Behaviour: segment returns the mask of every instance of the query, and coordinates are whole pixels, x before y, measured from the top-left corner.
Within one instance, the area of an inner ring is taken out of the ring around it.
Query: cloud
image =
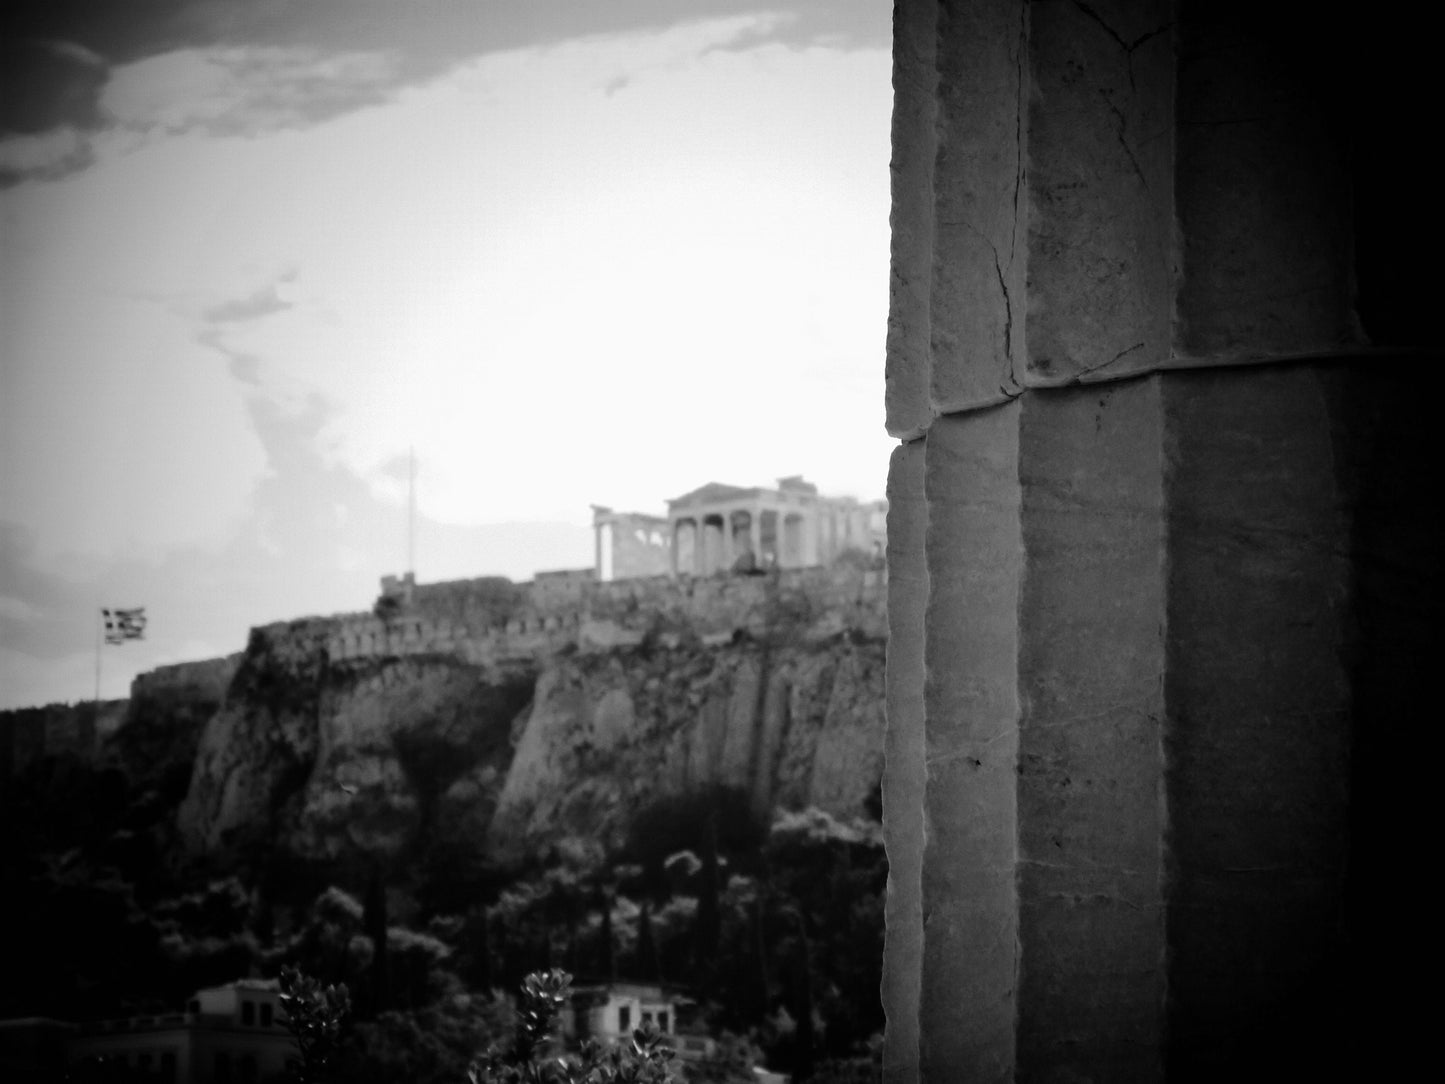
[[[398,59],[385,53],[328,53],[312,48],[227,46],[180,50],[142,59],[116,69],[102,96],[101,106],[110,120],[123,129],[150,135],[175,135],[197,130],[211,136],[250,136],[283,129],[308,127],[357,109],[386,101],[397,85]]]
[[[18,524],[0,521],[0,644],[11,646],[23,644],[28,653],[41,657],[57,657],[72,649],[65,627],[77,608],[84,606],[83,593],[77,584],[39,567],[33,537]]]
[[[90,136],[77,128],[65,126],[39,134],[0,138],[0,189],[29,180],[56,180],[90,166],[96,160]]]
[[[749,44],[773,41],[798,49],[822,44],[837,49],[888,47],[887,21],[877,19],[878,0],[620,0],[412,0],[402,9],[395,0],[151,0],[121,5],[112,0],[18,0],[0,9],[0,41],[65,42],[11,64],[12,84],[27,89],[27,95],[0,95],[0,101],[32,102],[31,88],[45,88],[45,106],[26,105],[29,128],[0,124],[0,132],[37,132],[67,121],[77,123],[74,109],[92,118],[105,64],[123,67],[171,55],[164,68],[200,92],[200,100],[170,122],[233,124],[296,123],[303,117],[314,123],[317,109],[332,115],[370,102],[362,87],[382,96],[403,86],[424,83],[477,56],[602,35],[660,31],[683,24],[741,16],[767,16],[750,32]],[[321,87],[314,105],[299,105],[292,91],[298,83],[294,65],[309,61],[332,66],[335,94]],[[280,93],[271,101],[261,88],[265,78],[275,79]],[[384,70],[358,57],[389,57]],[[238,112],[237,86],[248,86]]]
[[[266,471],[249,492],[246,511],[227,536],[208,545],[181,545],[158,551],[76,559],[43,548],[26,528],[0,521],[0,708],[87,698],[92,694],[97,608],[106,605],[145,605],[149,621],[145,640],[103,650],[102,697],[123,696],[135,674],[158,666],[242,649],[248,627],[299,617],[369,610],[376,596],[381,575],[404,570],[408,554],[406,513],[397,503],[375,495],[369,482],[347,466],[330,461],[322,449],[329,408],[317,399],[297,411],[257,395],[249,399],[250,420],[266,454]],[[524,580],[538,569],[587,566],[592,559],[592,533],[585,523],[506,523],[475,526],[442,523],[423,514],[416,523],[418,569],[427,582],[497,573]]]
[[[217,324],[247,322],[285,311],[292,307],[292,303],[280,296],[281,285],[295,280],[295,270],[283,274],[275,281],[269,282],[244,297],[223,301],[210,306],[203,311],[202,318],[206,323]]]
[[[94,158],[87,133],[101,124],[99,96],[109,74],[105,60],[82,46],[67,41],[12,38],[0,32],[0,189],[30,179],[53,180],[90,165]]]
[[[98,95],[108,76],[107,64],[100,56],[80,45],[61,40],[12,39],[0,36],[0,132],[34,134],[65,126],[84,128],[95,126],[99,121]]]
[[[885,51],[796,48],[797,18],[688,22],[663,34],[602,35],[434,67],[455,44],[399,48],[395,80],[412,80],[378,108],[349,109],[318,125],[289,101],[305,94],[287,57],[380,51],[361,34],[173,39],[152,72],[193,80],[198,107],[134,98],[136,129],[91,136],[103,152],[92,167],[55,184],[25,185],[4,194],[0,509],[34,533],[19,559],[0,566],[0,697],[86,696],[97,604],[148,605],[152,621],[147,641],[105,654],[108,695],[122,692],[128,672],[179,658],[187,643],[237,650],[249,625],[298,615],[369,609],[380,576],[407,563],[405,449],[416,443],[418,572],[424,580],[582,566],[591,562],[588,502],[658,510],[663,499],[713,478],[746,484],[807,472],[826,490],[878,494],[889,444],[881,428],[877,375],[886,315],[888,59]],[[771,32],[772,42],[746,51],[709,47]],[[274,102],[263,99],[267,64],[284,77]],[[280,122],[245,139],[215,132]],[[617,5],[666,22],[661,5]],[[445,75],[418,80],[415,55]]]

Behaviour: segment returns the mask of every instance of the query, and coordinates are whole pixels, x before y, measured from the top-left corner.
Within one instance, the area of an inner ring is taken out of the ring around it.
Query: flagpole
[[[415,570],[415,499],[416,465],[414,445],[410,445],[409,450],[409,493],[408,516],[408,571],[414,574]]]
[[[101,608],[97,605],[94,616],[96,623],[96,651],[95,674],[95,691],[94,700],[97,712],[100,695],[102,647],[102,639],[104,623]]]

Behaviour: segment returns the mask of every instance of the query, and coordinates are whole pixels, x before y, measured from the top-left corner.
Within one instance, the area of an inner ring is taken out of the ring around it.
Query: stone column
[[[727,508],[722,513],[722,548],[721,567],[723,571],[730,571],[734,560],[734,553],[732,533],[732,508]]]
[[[884,985],[887,1081],[1322,1079],[1346,1065],[1363,1080],[1391,1059],[1356,1021],[1379,1018],[1375,990],[1405,984],[1406,965],[1378,937],[1390,914],[1375,879],[1400,862],[1426,785],[1393,785],[1377,733],[1392,712],[1430,713],[1423,618],[1390,600],[1405,583],[1439,620],[1438,457],[1409,377],[1439,360],[1438,333],[1382,301],[1410,227],[1387,214],[1390,166],[1353,153],[1391,113],[1364,109],[1336,87],[1353,47],[1281,14],[1227,0],[1054,2],[899,0],[894,15],[893,238],[886,388],[889,432],[905,441],[890,463],[888,725],[884,804],[890,871]]]

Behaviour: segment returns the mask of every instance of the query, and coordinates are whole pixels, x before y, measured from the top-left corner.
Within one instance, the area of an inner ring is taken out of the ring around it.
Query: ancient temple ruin
[[[666,517],[635,513],[620,513],[604,506],[593,506],[596,541],[596,575],[602,581],[660,574],[704,576],[730,570],[748,571],[830,565],[848,553],[866,560],[880,559],[886,539],[886,502],[825,495],[799,475],[779,479],[776,487],[740,487],[714,481],[669,501]]]

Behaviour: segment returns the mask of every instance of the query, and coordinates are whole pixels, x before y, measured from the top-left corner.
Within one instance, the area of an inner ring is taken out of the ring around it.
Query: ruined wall
[[[88,701],[72,704],[54,704],[38,707],[0,711],[0,748],[6,775],[22,770],[33,761],[47,755],[71,754],[90,759],[96,755],[103,736],[114,731],[125,716],[127,700],[111,700],[97,703]]]
[[[619,513],[598,509],[594,515],[594,525],[597,532],[597,551],[596,568],[600,579],[611,580],[668,575],[672,569],[672,524],[665,518],[636,513]]]
[[[1409,988],[1408,966],[1380,933],[1420,909],[1384,886],[1422,842],[1424,772],[1387,755],[1407,741],[1401,721],[1430,713],[1426,630],[1441,617],[1440,451],[1427,438],[1440,335],[1410,314],[1426,297],[1398,268],[1411,265],[1415,218],[1391,187],[1419,188],[1404,160],[1424,72],[1368,17],[1347,32],[1246,4],[903,0],[895,7],[892,262],[886,393],[889,431],[906,441],[890,465],[890,618],[885,826],[889,852],[885,1075],[889,1081],[1371,1079],[1398,1075],[1414,1036],[1429,1031],[1414,1008],[1377,992]]]
[[[224,657],[167,665],[139,674],[132,682],[130,699],[134,701],[167,696],[189,696],[212,701],[221,700],[241,660],[241,652]]]
[[[883,634],[886,573],[854,568],[784,570],[771,576],[722,576],[682,579],[664,576],[606,582],[575,575],[561,588],[549,583],[539,592],[534,582],[503,590],[490,580],[416,586],[414,604],[384,618],[371,614],[344,615],[331,619],[328,655],[335,662],[424,654],[451,655],[479,665],[548,656],[570,646],[593,651],[640,642],[651,633],[672,644],[690,638],[721,642],[740,629],[760,631],[780,606],[814,625],[814,636],[827,636],[846,626]]]
[[[7,778],[42,756],[68,754],[92,760],[102,755],[113,736],[160,700],[185,700],[213,704],[219,702],[241,656],[230,657],[169,665],[136,676],[128,699],[48,705],[0,712],[0,778]]]

